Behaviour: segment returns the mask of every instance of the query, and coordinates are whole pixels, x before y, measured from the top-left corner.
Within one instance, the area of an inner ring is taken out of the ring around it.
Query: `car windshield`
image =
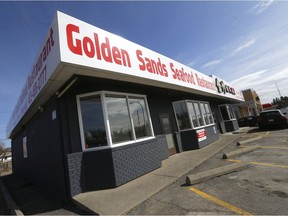
[[[265,117],[276,117],[281,115],[280,112],[276,111],[270,111],[272,112],[268,112],[260,113],[260,116]]]

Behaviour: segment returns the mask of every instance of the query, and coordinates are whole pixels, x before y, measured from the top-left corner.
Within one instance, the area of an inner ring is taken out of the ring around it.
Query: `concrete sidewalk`
[[[105,215],[122,215],[127,213],[135,207],[173,183],[210,158],[225,147],[234,142],[250,129],[248,128],[242,128],[235,133],[228,133],[220,136],[219,140],[201,149],[183,152],[172,156],[162,162],[162,166],[158,169],[116,188],[104,190],[82,193],[73,197],[74,201],[80,206],[96,214]]]

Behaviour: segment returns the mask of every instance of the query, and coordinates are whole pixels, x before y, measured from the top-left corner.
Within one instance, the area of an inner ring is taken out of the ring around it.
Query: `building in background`
[[[249,116],[258,116],[261,111],[263,111],[262,105],[259,96],[255,90],[251,89],[247,89],[242,91],[243,95],[245,101],[233,105],[233,109],[236,115],[236,118],[239,119]]]
[[[7,128],[7,134],[12,140],[13,164],[13,172],[58,194],[59,199],[65,199],[85,191],[117,187],[160,167],[161,161],[173,154],[200,148],[213,142],[219,138],[219,133],[237,130],[239,126],[231,104],[244,101],[242,93],[221,78],[214,76],[208,76],[167,57],[120,37],[62,13],[58,11],[30,74],[25,83]]]

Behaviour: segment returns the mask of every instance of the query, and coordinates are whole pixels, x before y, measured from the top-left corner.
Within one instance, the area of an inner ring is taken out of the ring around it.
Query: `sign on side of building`
[[[7,132],[8,136],[16,126],[33,102],[38,97],[52,75],[53,73],[56,78],[55,71],[56,67],[61,63],[68,63],[71,65],[81,66],[94,69],[89,72],[89,76],[99,77],[108,71],[116,76],[120,74],[134,77],[140,80],[144,84],[151,84],[150,81],[168,84],[165,86],[175,86],[186,91],[190,88],[192,92],[206,93],[211,96],[215,95],[240,101],[243,101],[243,96],[226,82],[217,80],[214,76],[208,76],[169,58],[130,41],[60,12],[57,12],[56,16],[49,30],[46,38],[30,74],[25,84],[11,118],[7,127]],[[54,78],[51,82],[56,81]]]
[[[6,133],[7,131],[7,138],[11,132],[18,123],[23,116],[34,101],[39,95],[41,91],[48,82],[49,79],[57,66],[60,62],[59,36],[58,30],[58,26],[57,17],[55,17],[50,28],[38,55],[37,56],[36,61],[33,65],[30,73],[25,83],[17,102],[11,117],[8,123]]]
[[[59,19],[59,24],[62,28],[59,29],[60,37],[60,45],[62,61],[78,65],[110,71],[111,71],[125,75],[133,76],[147,80],[147,84],[151,80],[167,83],[172,85],[176,85],[202,91],[208,92],[212,94],[217,94],[215,90],[215,86],[212,78],[167,57],[113,34],[62,13],[58,13]],[[96,71],[94,73],[100,73],[102,72]]]

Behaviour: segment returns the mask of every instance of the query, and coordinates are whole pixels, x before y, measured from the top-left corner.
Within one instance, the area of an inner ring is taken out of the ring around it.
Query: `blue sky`
[[[60,11],[146,47],[189,66],[207,75],[213,74],[224,79],[234,86],[241,90],[248,88],[252,88],[257,91],[263,103],[271,102],[273,98],[280,97],[275,84],[276,82],[283,97],[288,95],[288,63],[287,59],[288,53],[288,1],[268,1],[169,1],[145,1],[110,2],[100,1],[76,2],[40,1],[0,2],[0,64],[1,68],[0,91],[0,139],[6,139],[6,126],[12,113],[21,90],[42,45],[56,11]]]

